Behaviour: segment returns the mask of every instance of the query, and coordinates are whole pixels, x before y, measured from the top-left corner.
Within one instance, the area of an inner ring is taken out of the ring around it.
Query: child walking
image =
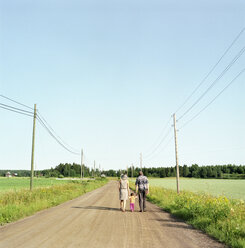
[[[135,193],[131,193],[130,197],[129,195],[130,203],[130,208],[131,212],[134,212],[135,199],[138,197],[133,194]]]

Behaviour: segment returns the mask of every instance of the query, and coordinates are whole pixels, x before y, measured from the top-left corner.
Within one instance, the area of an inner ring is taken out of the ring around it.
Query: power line
[[[33,110],[33,108],[28,106],[24,104],[14,100],[10,98],[0,94],[0,97],[4,98],[8,100],[16,103],[20,105],[30,109]]]
[[[67,146],[72,150],[76,151],[77,153],[80,152],[76,149],[72,147],[61,138],[55,131],[51,126],[40,113],[40,111],[38,111],[38,114],[39,118],[43,120],[43,122],[45,122],[47,126],[56,136],[57,137],[63,142],[61,143],[63,143]]]
[[[235,63],[242,55],[243,54],[245,50],[245,45],[236,55],[220,74],[211,84],[199,98],[182,114],[178,120],[182,119],[206,94],[211,90],[214,86],[224,75]],[[243,33],[245,29],[245,28],[243,28],[228,47],[219,59],[210,70],[203,79],[191,93],[186,99],[182,105],[175,111],[175,113],[182,109],[185,105],[196,92],[204,83],[211,74],[219,64],[240,37]],[[236,79],[244,72],[245,68],[219,93],[208,105],[207,105],[200,111],[189,121],[182,126],[181,128],[191,121],[195,118],[211,104],[215,101],[215,99],[219,97]],[[154,155],[155,152],[163,142],[166,138],[169,135],[170,131],[166,135],[161,141],[155,148],[152,152],[149,153],[146,157],[147,160],[152,159],[152,157],[156,157]],[[164,148],[170,143],[173,137],[172,138],[169,140]],[[155,147],[155,142],[154,145]]]
[[[52,137],[53,137],[58,144],[59,144],[65,149],[69,152],[73,154],[81,156],[80,155],[80,153],[76,152],[73,151],[68,148],[57,138],[47,126],[41,118],[37,115],[37,119],[39,122],[46,130],[51,136]]]
[[[168,126],[171,120],[171,116],[169,119],[162,130],[160,134],[156,140],[150,147],[148,150],[150,151],[148,153],[144,153],[144,154],[148,154],[145,156],[149,156],[147,155],[150,154],[153,149],[154,151],[154,148],[156,145],[157,147],[159,142],[158,141],[164,133],[165,130]],[[161,140],[160,141],[161,143]]]
[[[41,117],[37,116],[37,119],[41,125],[45,128],[50,135],[55,139],[58,144],[59,144],[65,149],[71,153],[76,154],[74,155],[79,155],[81,154],[73,151],[72,151],[68,148],[60,141],[59,140],[49,129],[45,124],[40,118]]]
[[[172,130],[171,126],[170,128],[166,134],[162,139],[158,145],[152,152],[145,156],[143,157],[145,158],[149,158],[147,157],[152,156],[152,154],[154,154],[166,139],[169,135],[171,132],[171,128]]]
[[[245,45],[239,52],[228,65],[221,73],[213,82],[201,96],[191,105],[192,106],[188,108],[178,119],[178,121],[184,117],[200,100],[208,93],[211,89],[223,76],[234,64],[244,52],[245,50]]]
[[[8,105],[1,103],[0,104],[0,105],[11,109],[16,110],[20,112],[28,113],[29,114],[33,114],[33,112],[28,111],[18,108]]]
[[[175,113],[179,111],[189,100],[201,86],[215,69],[221,61],[233,46],[243,33],[245,30],[245,28],[243,28],[238,34],[235,38],[222,55],[219,59],[199,84],[194,90],[187,98],[184,102],[175,112]],[[245,46],[234,58],[230,63],[220,75],[213,83],[195,103],[177,120],[179,120],[191,110],[204,96],[217,82],[230,68],[243,53]],[[145,156],[147,157],[154,153],[159,147],[162,143],[164,141],[165,137],[164,137],[156,147],[154,150]],[[156,146],[155,145],[155,142],[154,144],[152,147]],[[162,135],[161,133],[160,137]],[[152,149],[151,147],[150,150]]]
[[[17,113],[32,117],[33,117],[33,112],[28,111],[18,108],[8,105],[1,103],[0,102],[0,107],[3,109],[11,111]]]
[[[193,120],[199,115],[209,106],[225,91],[233,82],[234,84],[234,81],[244,73],[245,69],[245,68],[239,72],[226,86],[226,87],[223,88],[209,103],[203,108],[192,118],[184,124],[178,129],[182,129],[184,127]]]
[[[171,136],[172,137],[168,140],[163,148],[164,149],[162,149],[155,155],[145,159],[148,160],[149,160],[155,157],[158,157],[160,153],[161,153],[167,148],[169,144],[173,139],[175,137]]]
[[[24,113],[19,111],[13,110],[13,109],[1,106],[0,107],[0,108],[14,112],[20,114],[25,115],[31,117],[33,117],[33,115]]]
[[[215,69],[218,65],[220,62],[232,47],[235,43],[240,37],[245,30],[245,28],[243,28],[235,38],[219,59],[216,63],[206,75],[198,85],[193,91],[186,99],[184,102],[175,112],[176,113],[184,106],[195,93],[201,86],[206,80]]]

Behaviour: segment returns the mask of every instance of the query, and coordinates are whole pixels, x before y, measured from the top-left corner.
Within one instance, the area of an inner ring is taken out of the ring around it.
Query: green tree
[[[183,177],[189,177],[190,176],[190,172],[188,167],[189,166],[185,165],[183,167]]]

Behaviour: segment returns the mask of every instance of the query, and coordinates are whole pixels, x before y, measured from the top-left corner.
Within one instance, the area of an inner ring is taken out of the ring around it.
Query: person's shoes
[[[143,212],[141,209],[139,212]]]
[[[145,210],[144,208],[143,212],[147,212],[146,208]]]

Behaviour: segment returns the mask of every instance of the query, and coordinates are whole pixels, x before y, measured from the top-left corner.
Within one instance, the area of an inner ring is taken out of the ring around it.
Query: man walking
[[[146,211],[146,195],[149,194],[149,184],[148,180],[146,176],[144,176],[142,171],[140,171],[135,183],[136,189],[136,194],[138,191],[139,201],[140,212]]]

